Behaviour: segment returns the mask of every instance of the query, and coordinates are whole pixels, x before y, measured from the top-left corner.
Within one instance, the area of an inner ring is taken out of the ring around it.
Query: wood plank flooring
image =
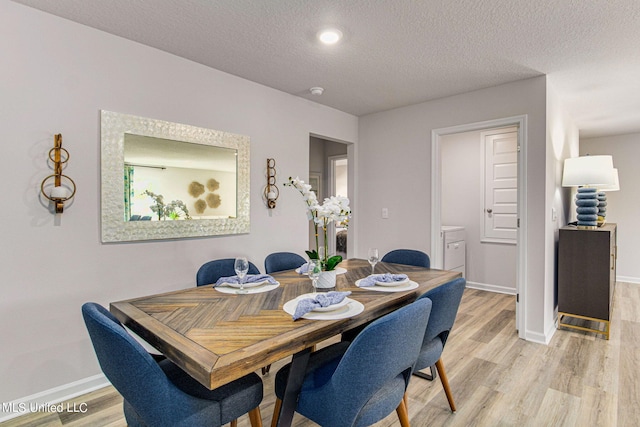
[[[515,328],[514,297],[470,289],[465,292],[454,329],[447,344],[443,357],[458,410],[454,415],[450,411],[439,379],[432,382],[413,377],[409,389],[409,412],[412,426],[560,426],[581,427],[586,426],[627,427],[640,425],[640,312],[640,285],[620,282],[616,284],[610,341],[600,335],[567,329],[558,330],[548,346],[519,340]],[[87,413],[42,413],[26,415],[0,424],[1,427],[18,426],[126,426],[122,411],[122,399],[113,388],[108,387],[69,401],[69,405],[87,403]],[[274,401],[272,384],[275,373],[288,359],[272,365],[271,374],[264,376],[265,396],[260,408],[265,426],[270,424]],[[374,426],[379,427],[395,427],[400,425],[394,413]],[[295,427],[311,427],[315,424],[296,414],[294,421]],[[239,427],[249,427],[248,416],[239,419]]]

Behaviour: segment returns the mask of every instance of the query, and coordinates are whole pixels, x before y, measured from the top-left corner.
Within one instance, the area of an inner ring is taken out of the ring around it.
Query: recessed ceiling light
[[[332,28],[321,30],[318,34],[318,38],[322,43],[331,45],[336,43],[341,40],[342,36],[343,36],[342,32],[336,29]]]

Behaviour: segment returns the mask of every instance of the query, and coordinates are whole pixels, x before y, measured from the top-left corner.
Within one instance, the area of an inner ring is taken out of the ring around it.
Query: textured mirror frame
[[[186,238],[250,233],[250,137],[220,131],[101,110],[101,217],[102,243]],[[146,136],[233,149],[237,150],[237,201],[235,218],[207,219],[172,221],[124,221],[124,132]]]

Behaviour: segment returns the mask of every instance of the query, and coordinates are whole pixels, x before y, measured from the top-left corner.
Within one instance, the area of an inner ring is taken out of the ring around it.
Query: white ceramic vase
[[[317,288],[319,289],[334,288],[336,285],[336,270],[330,271],[322,271],[317,281]]]

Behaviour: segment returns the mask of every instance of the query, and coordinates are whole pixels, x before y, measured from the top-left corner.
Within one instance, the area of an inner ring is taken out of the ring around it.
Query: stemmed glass
[[[235,292],[238,294],[245,294],[249,292],[244,288],[244,278],[248,271],[249,265],[248,261],[246,257],[236,257],[234,264],[234,268],[239,280],[240,288]]]
[[[308,275],[311,279],[312,281],[312,285],[314,289],[314,294],[316,293],[317,287],[317,283],[320,276],[321,270],[321,264],[320,260],[310,260],[308,266]]]
[[[368,251],[368,261],[370,264],[372,268],[372,273],[371,273],[373,276],[374,272],[375,265],[379,260],[378,248],[370,248]]]

